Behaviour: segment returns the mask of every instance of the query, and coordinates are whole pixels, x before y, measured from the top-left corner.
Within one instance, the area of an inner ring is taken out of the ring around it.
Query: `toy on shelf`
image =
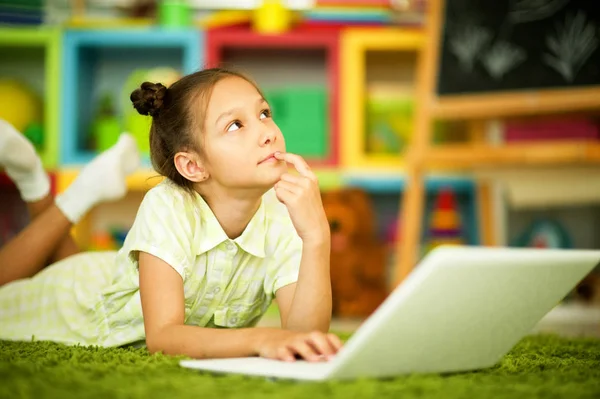
[[[33,122],[28,124],[23,133],[29,140],[34,146],[37,151],[42,151],[44,144],[44,125],[40,122]]]
[[[321,158],[326,156],[328,152],[328,145],[329,125],[327,121],[328,110],[327,91],[325,87],[295,86],[288,85],[283,87],[264,90],[265,97],[273,109],[273,116],[286,139],[286,144],[289,150],[309,158]]]
[[[261,5],[254,10],[252,22],[253,29],[257,32],[263,34],[281,34],[291,29],[294,19],[292,11],[287,8],[282,4],[282,0],[263,0]]]
[[[396,262],[397,247],[398,243],[401,238],[399,235],[399,224],[402,222],[396,217],[392,217],[388,219],[389,221],[385,228],[384,233],[384,242],[386,247],[387,255],[386,270],[387,280],[391,282],[391,273],[393,272],[393,268]]]
[[[440,245],[464,245],[461,216],[457,204],[455,193],[451,188],[442,188],[438,194],[432,211],[430,217],[426,240],[425,252],[428,252]]]
[[[94,28],[103,27],[101,28],[127,26],[148,26],[154,24],[157,5],[157,0],[136,0],[109,2],[91,4],[91,1],[86,4],[86,0],[70,0],[71,9],[71,13],[70,17],[67,21],[67,25],[77,27]],[[96,7],[101,12],[94,12]]]
[[[364,0],[360,1],[344,1],[338,0],[334,1],[328,0],[317,0],[315,6],[303,12],[303,18],[311,24],[322,24],[371,25],[384,25],[393,22],[394,9],[392,7],[392,1],[368,1]]]
[[[12,79],[0,79],[0,118],[6,120],[27,137],[38,151],[42,151],[44,144],[43,108],[42,101],[39,97],[26,83]]]
[[[102,231],[93,233],[90,240],[90,244],[88,249],[91,251],[113,251],[118,249],[116,242],[112,236],[109,232]]]
[[[91,237],[89,250],[94,251],[114,251],[120,249],[123,245],[126,236],[129,230],[121,227],[113,227],[106,231],[98,231],[93,233]]]
[[[220,28],[238,25],[246,25],[252,23],[253,12],[250,10],[220,10],[212,13],[199,19],[197,23],[197,26],[202,29],[211,29]]]
[[[567,231],[561,224],[556,221],[547,219],[540,219],[532,222],[530,226],[517,238],[514,244],[519,247],[550,248],[572,248],[572,243]]]
[[[192,17],[192,8],[187,0],[158,0],[158,22],[160,26],[170,28],[186,28],[191,25]]]
[[[23,25],[39,25],[43,23],[45,18],[45,1],[41,0],[29,0],[27,1],[19,0],[0,1],[0,24]]]
[[[96,117],[92,124],[93,124],[92,131],[94,146],[98,152],[102,152],[106,150],[116,143],[122,131],[120,121],[116,114],[114,102],[110,95],[111,94],[106,94],[101,99]]]
[[[364,190],[357,188],[342,188],[323,192],[322,196],[325,212],[330,225],[331,237],[331,272],[333,303],[333,315],[340,317],[365,317],[371,314],[381,303],[387,295],[386,274],[386,247],[377,237],[374,224],[374,213],[370,199]]]
[[[42,102],[38,95],[25,83],[15,79],[0,78],[0,117],[13,125],[19,132],[24,132],[30,124],[42,122]]]
[[[573,247],[572,241],[567,231],[558,221],[550,219],[535,219],[512,244],[518,247],[530,247],[544,249],[558,248],[559,249],[568,249]],[[573,301],[588,305],[600,305],[600,275],[595,272],[591,272],[586,278],[579,282],[575,288],[564,298],[563,302],[568,302]]]
[[[563,140],[600,140],[600,128],[594,120],[587,118],[564,118],[547,118],[530,121],[508,121],[504,123],[504,138],[506,142],[538,141]]]
[[[399,219],[392,219],[386,227],[384,237],[385,242],[389,244],[390,245],[394,245],[399,239],[398,232],[399,234],[398,227],[400,222]]]
[[[371,85],[368,89],[366,103],[366,151],[372,153],[384,153],[397,154],[401,152],[409,142],[413,124],[413,113],[414,99],[412,90],[408,87],[401,87],[393,88]]]

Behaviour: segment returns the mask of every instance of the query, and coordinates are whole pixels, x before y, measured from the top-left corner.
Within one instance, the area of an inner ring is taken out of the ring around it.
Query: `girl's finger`
[[[304,359],[308,361],[319,361],[320,359],[319,353],[317,353],[315,349],[304,340],[299,340],[288,347],[289,349],[301,356]]]
[[[298,176],[292,175],[288,173],[281,176],[280,181],[285,181],[293,184],[297,186],[298,187],[302,187],[305,189],[310,189],[313,187],[311,186],[316,186],[316,182],[306,177],[302,176]]]
[[[319,354],[326,356],[333,355],[336,351],[336,349],[330,341],[326,334],[318,333],[312,333],[309,338],[309,343],[317,350]]]
[[[327,336],[329,343],[335,348],[335,352],[339,351],[342,348],[343,344],[341,340],[337,335],[329,333]]]
[[[276,186],[275,189],[275,193],[278,200],[285,205],[291,204],[297,196],[297,195],[293,193],[285,188]]]
[[[288,181],[281,180],[275,184],[275,188],[276,190],[280,189],[284,189],[296,195],[297,195],[301,194],[302,190],[302,188],[296,184]]]
[[[298,184],[300,184],[304,177],[294,175],[289,173],[284,173],[286,174],[281,175],[280,180],[287,181],[291,183]]]
[[[287,162],[292,164],[297,171],[303,176],[307,177],[312,180],[316,182],[316,177],[312,171],[311,171],[309,166],[304,159],[300,156],[295,154],[289,153],[284,153],[276,152],[274,155],[276,159],[283,160]]]
[[[277,359],[285,361],[291,362],[295,361],[295,357],[293,352],[288,348],[284,346],[277,349]]]

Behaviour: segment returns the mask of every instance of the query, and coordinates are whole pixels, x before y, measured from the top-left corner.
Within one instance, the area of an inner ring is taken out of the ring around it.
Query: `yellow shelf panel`
[[[424,35],[422,30],[418,28],[411,29],[409,28],[348,28],[342,32],[344,40],[356,50],[402,50],[413,51],[421,49],[424,43]]]
[[[163,180],[163,177],[158,175],[155,171],[149,169],[145,169],[136,172],[127,178],[127,186],[130,191],[145,191],[150,189]],[[63,169],[56,172],[57,180],[57,190],[59,193],[64,191],[75,179],[79,173],[79,169]]]
[[[162,181],[164,178],[151,169],[144,169],[136,172],[127,178],[127,186],[129,191],[147,191]],[[318,169],[313,171],[319,180],[320,187],[325,190],[335,188],[342,185],[342,180],[341,175],[337,169]],[[56,188],[58,193],[63,192],[75,179],[79,173],[79,169],[63,169],[56,172]]]
[[[388,154],[371,154],[363,152],[364,153],[356,154],[354,164],[351,166],[356,167],[372,169],[379,169],[386,170],[391,169],[398,171],[404,168],[405,162],[403,158],[400,154],[396,155]]]

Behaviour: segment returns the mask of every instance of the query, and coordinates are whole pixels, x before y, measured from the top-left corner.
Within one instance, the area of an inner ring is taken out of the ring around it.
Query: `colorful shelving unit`
[[[123,113],[122,94],[125,81],[133,70],[167,66],[187,74],[205,67],[220,65],[239,67],[255,77],[274,109],[276,120],[284,132],[289,150],[303,155],[312,165],[324,191],[347,185],[360,186],[379,199],[384,209],[378,217],[383,226],[397,216],[397,204],[406,185],[402,176],[402,153],[384,154],[369,150],[365,137],[369,119],[369,91],[373,82],[393,85],[399,83],[410,85],[413,81],[424,39],[420,30],[389,28],[311,28],[300,26],[286,33],[274,35],[259,34],[246,27],[215,28],[204,32],[196,29],[165,29],[147,26],[133,27],[53,30],[13,28],[0,29],[0,49],[7,48],[18,58],[33,55],[34,61],[43,57],[43,90],[45,97],[45,126],[48,131],[43,156],[46,167],[56,170],[55,191],[62,192],[76,177],[79,169],[98,153],[90,144],[91,126],[101,97],[106,91],[118,98],[116,112]],[[448,186],[456,193],[465,225],[466,242],[478,243],[477,211],[474,182],[466,178],[438,177],[426,181],[430,209],[438,190]],[[128,178],[128,187],[135,198],[162,180],[150,167],[147,158],[143,169]],[[81,221],[75,229],[77,240],[86,248],[101,210]]]
[[[30,86],[43,102],[43,144],[39,151],[45,168],[54,169],[58,164],[58,157],[60,114],[60,100],[61,70],[60,66],[61,48],[61,38],[59,29],[49,28],[0,27],[0,77],[17,79]]]
[[[285,33],[276,35],[265,35],[257,33],[245,27],[210,29],[206,36],[206,54],[208,66],[233,66],[254,76],[274,109],[274,117],[284,133],[288,151],[297,152],[306,158],[311,165],[318,167],[336,166],[338,162],[338,151],[339,133],[338,129],[339,39],[339,29],[310,29],[301,27]],[[322,71],[324,78],[322,82],[302,83],[300,75],[293,82],[280,77],[287,67],[294,67],[301,74],[303,67],[311,68],[315,62],[322,62]],[[267,67],[269,72],[265,74]]]
[[[107,93],[117,99],[122,99],[122,89],[129,75],[136,70],[163,67],[175,68],[185,75],[201,68],[203,51],[202,33],[196,30],[171,30],[155,28],[143,29],[95,30],[67,30],[64,35],[64,56],[62,65],[64,74],[63,84],[61,138],[61,165],[69,167],[77,167],[90,161],[97,152],[89,145],[92,121],[100,98]],[[116,100],[117,109],[122,111],[129,105]]]
[[[367,151],[366,131],[368,118],[367,111],[368,91],[371,84],[381,87],[402,86],[409,89],[414,83],[414,74],[418,67],[419,54],[424,43],[424,38],[420,30],[414,29],[386,28],[348,28],[342,31],[341,42],[340,112],[343,116],[340,121],[340,129],[342,133],[341,148],[341,164],[345,167],[356,169],[398,169],[402,164],[401,150],[392,154]]]

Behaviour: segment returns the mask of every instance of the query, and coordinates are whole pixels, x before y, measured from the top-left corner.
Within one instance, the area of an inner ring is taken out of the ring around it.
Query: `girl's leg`
[[[71,236],[69,228],[66,233],[61,242],[57,246],[54,252],[46,263],[51,264],[75,254],[80,251],[79,247]],[[28,209],[31,221],[35,220],[40,215],[46,210],[55,204],[54,198],[50,193],[42,199],[38,201],[29,202],[26,204]]]
[[[135,142],[131,136],[124,134],[114,146],[97,157],[84,168],[70,187],[53,201],[49,195],[49,185],[48,178],[32,145],[18,131],[0,119],[0,164],[15,183],[21,194],[32,212],[32,221],[22,232],[0,249],[0,285],[19,279],[33,276],[44,267],[53,256],[57,256],[62,249],[66,238],[69,234],[71,226],[87,213],[92,207],[101,202],[119,199],[126,194],[125,178],[139,166],[139,156]]]
[[[31,221],[27,227],[0,249],[0,286],[12,281],[33,276],[47,265],[49,259],[69,233],[71,223],[57,207],[53,204],[37,217]]]

